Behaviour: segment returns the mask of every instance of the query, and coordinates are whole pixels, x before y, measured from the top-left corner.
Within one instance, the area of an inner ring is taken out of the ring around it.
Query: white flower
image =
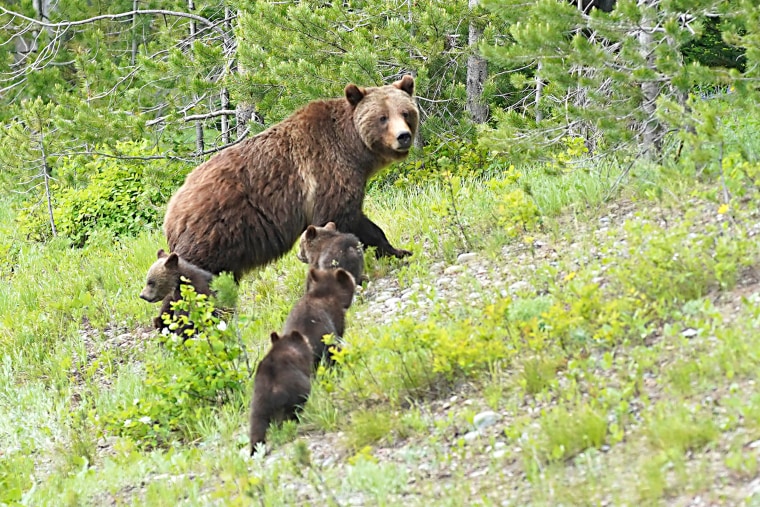
[[[220,320],[217,326],[217,328],[218,330],[223,332],[224,331],[227,329],[227,325],[225,321],[221,320]]]
[[[126,419],[124,422],[124,427],[130,427],[132,424],[132,420],[130,419]]]
[[[170,332],[168,328],[166,327],[165,327],[161,330],[161,334],[165,336],[169,334]]]
[[[133,405],[135,405],[135,406],[139,404],[140,400],[139,398],[135,398],[134,400],[133,398]]]
[[[147,425],[151,423],[151,418],[148,416],[144,416],[140,418],[139,421]]]

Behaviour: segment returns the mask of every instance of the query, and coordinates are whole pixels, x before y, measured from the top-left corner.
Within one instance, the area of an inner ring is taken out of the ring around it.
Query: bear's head
[[[353,276],[347,271],[341,268],[324,270],[311,267],[308,272],[306,290],[308,296],[315,298],[328,299],[333,301],[344,309],[348,309],[352,303],[356,284]]]
[[[349,84],[345,89],[346,99],[353,108],[354,123],[364,144],[385,163],[405,159],[412,145],[418,126],[418,111],[413,97],[414,87],[414,79],[409,75],[405,75],[402,79],[390,85],[361,88],[354,84]]]
[[[307,338],[297,330],[293,330],[288,334],[280,335],[276,332],[270,333],[271,342],[273,346],[277,344],[286,345],[290,344],[299,347],[305,347],[309,349],[309,353],[311,353],[311,344]]]
[[[168,254],[161,248],[157,253],[157,259],[149,269],[146,280],[146,284],[139,297],[148,302],[153,303],[162,300],[176,289],[179,283],[180,276],[179,269],[179,256],[175,253]]]
[[[307,228],[302,234],[299,243],[299,250],[296,257],[302,262],[306,263],[310,263],[314,252],[314,248],[318,247],[316,244],[320,238],[329,237],[337,234],[337,228],[335,222],[329,222],[322,227],[310,225]]]

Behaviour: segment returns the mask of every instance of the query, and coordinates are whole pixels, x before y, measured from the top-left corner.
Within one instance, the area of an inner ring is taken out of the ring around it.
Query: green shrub
[[[182,299],[174,304],[174,309],[187,315],[167,317],[171,331],[161,335],[160,340],[163,349],[146,363],[143,396],[102,417],[105,429],[119,435],[129,437],[144,445],[162,445],[174,436],[189,440],[197,436],[194,425],[204,414],[214,410],[221,405],[236,400],[245,389],[250,373],[246,367],[246,354],[232,327],[215,315],[213,303],[204,295],[198,295],[191,286],[182,285]],[[182,329],[181,335],[175,332]]]
[[[81,168],[77,158],[67,162],[78,167],[69,167],[64,164],[58,171],[62,173],[81,173],[88,176],[86,183],[67,186],[61,181],[52,184],[51,189],[53,197],[53,215],[58,234],[71,240],[74,245],[80,247],[85,245],[91,237],[104,233],[110,237],[134,236],[143,231],[158,228],[163,216],[164,206],[173,192],[181,183],[186,173],[186,167],[176,163],[172,164],[163,159],[149,160],[124,160],[112,157],[96,155]],[[27,201],[18,217],[19,228],[29,238],[36,241],[47,241],[52,235],[47,208]],[[157,149],[131,143],[121,143],[115,149],[121,155],[147,156],[157,154]]]

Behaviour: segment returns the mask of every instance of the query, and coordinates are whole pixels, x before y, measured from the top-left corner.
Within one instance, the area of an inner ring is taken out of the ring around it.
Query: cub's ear
[[[325,224],[324,229],[330,231],[336,231],[337,229],[337,227],[335,223],[333,222],[329,222]]]
[[[348,289],[352,291],[355,289],[356,283],[352,274],[341,268],[335,269],[335,278],[339,285]]]
[[[159,249],[157,252],[157,258],[160,259],[166,257],[168,257],[167,256],[166,252],[162,249]]]
[[[317,269],[313,267],[310,267],[308,273],[307,278],[306,289],[307,293],[311,288],[313,284],[318,283],[320,279],[320,275]]]
[[[313,240],[317,235],[317,230],[315,226],[313,225],[309,225],[306,230],[304,236],[306,240]]]
[[[348,101],[352,106],[356,106],[364,97],[366,93],[364,89],[360,88],[354,84],[348,84],[345,89],[345,96]]]
[[[394,86],[412,96],[414,92],[414,80],[411,75],[407,74],[400,80],[393,83],[393,87]]]
[[[280,337],[277,332],[272,332],[270,335],[271,342],[273,343],[277,342],[280,338]]]
[[[167,257],[164,266],[167,268],[173,269],[178,268],[179,258],[177,254],[173,252]]]

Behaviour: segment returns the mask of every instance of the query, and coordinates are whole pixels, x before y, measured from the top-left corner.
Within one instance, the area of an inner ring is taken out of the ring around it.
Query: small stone
[[[392,293],[388,292],[383,292],[379,294],[375,297],[375,302],[380,303],[384,302],[391,298],[392,297]]]
[[[509,286],[509,291],[512,292],[516,292],[522,290],[528,289],[530,284],[526,281],[522,280],[514,283]]]
[[[475,440],[480,437],[480,432],[476,430],[466,433],[463,437],[466,442],[471,442]]]
[[[692,338],[696,336],[697,336],[698,332],[696,329],[691,328],[687,328],[680,334],[686,338]]]
[[[460,265],[453,265],[444,269],[444,274],[449,275],[457,273],[463,271],[463,267]]]
[[[494,451],[492,455],[494,459],[501,459],[506,455],[507,451],[503,449],[498,450]]]
[[[401,301],[401,299],[397,297],[392,297],[385,300],[384,304],[388,307],[397,307]]]
[[[473,261],[477,258],[477,254],[475,253],[463,253],[458,256],[456,262],[458,264],[465,264]]]
[[[500,418],[499,414],[492,411],[486,411],[476,414],[473,420],[474,425],[478,430],[483,429],[496,423]]]

